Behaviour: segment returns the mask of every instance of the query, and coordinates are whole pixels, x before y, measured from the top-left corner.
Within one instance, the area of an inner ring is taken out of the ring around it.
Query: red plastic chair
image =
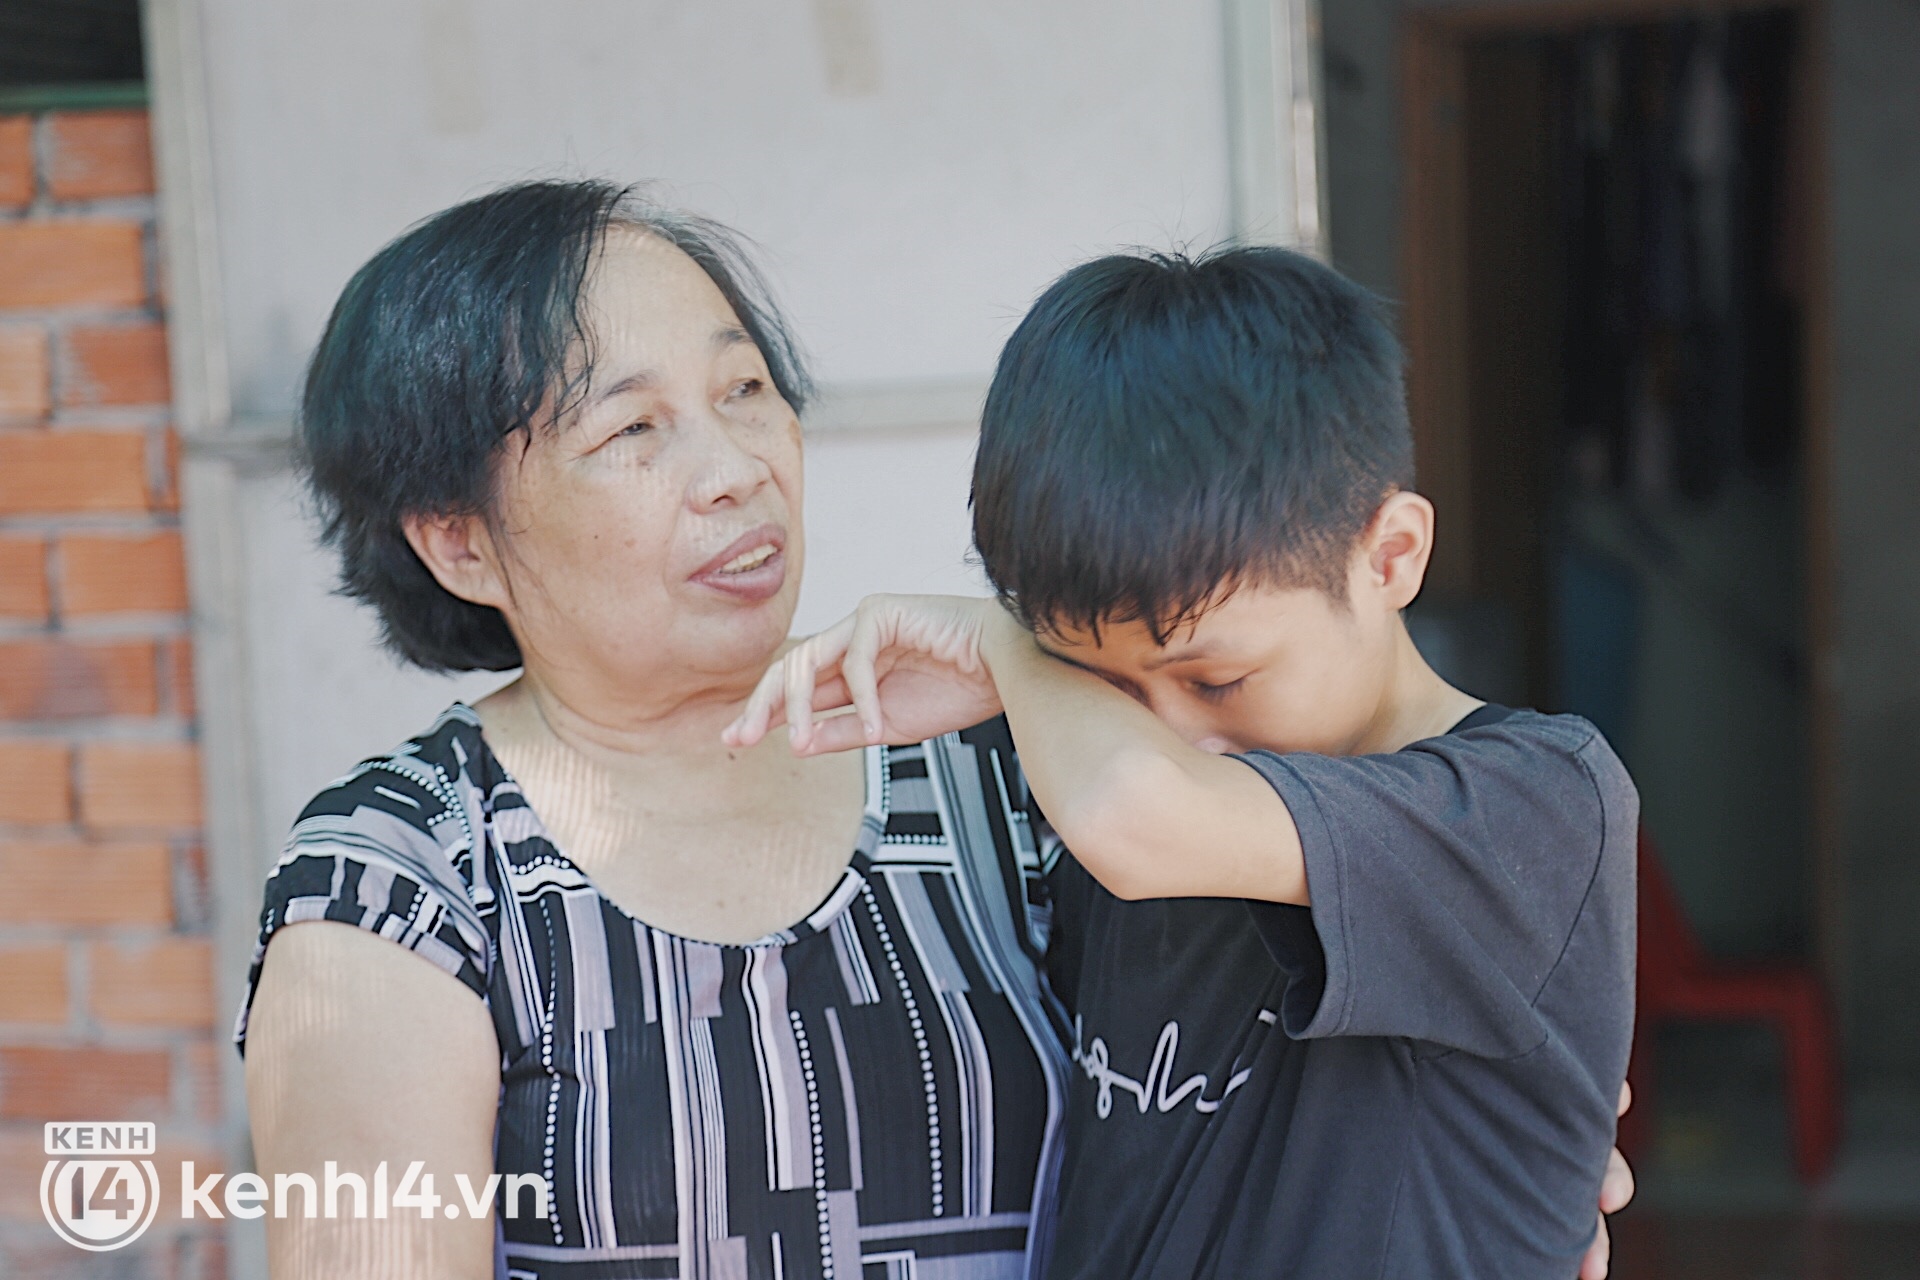
[[[1840,1081],[1830,1005],[1822,981],[1806,966],[1787,964],[1728,964],[1708,958],[1692,931],[1653,842],[1643,828],[1639,836],[1637,1024],[1629,1069],[1634,1104],[1621,1125],[1621,1146],[1631,1154],[1644,1148],[1654,1111],[1653,1042],[1656,1024],[1670,1019],[1767,1022],[1777,1028],[1783,1040],[1794,1159],[1797,1173],[1804,1183],[1819,1183],[1831,1166],[1841,1131]]]

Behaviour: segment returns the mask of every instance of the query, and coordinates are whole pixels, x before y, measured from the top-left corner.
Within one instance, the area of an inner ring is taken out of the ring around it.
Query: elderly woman
[[[726,234],[709,224],[652,210],[602,183],[513,186],[438,215],[387,246],[342,294],[313,362],[302,411],[304,454],[347,591],[376,609],[392,650],[428,671],[521,669],[518,679],[471,707],[455,704],[418,737],[361,765],[306,806],[271,881],[241,1027],[258,1168],[315,1180],[318,1217],[295,1188],[267,1225],[275,1277],[720,1277],[1021,1276],[1048,1197],[1042,1169],[1057,1105],[1058,1040],[1037,993],[1019,867],[1033,863],[1012,766],[989,737],[799,760],[781,742],[731,751],[720,735],[786,642],[803,560],[800,408],[808,388],[785,327]]]

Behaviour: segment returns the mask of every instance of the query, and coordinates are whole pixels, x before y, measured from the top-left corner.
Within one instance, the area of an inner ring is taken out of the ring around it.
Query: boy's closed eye
[[[1240,691],[1245,687],[1248,677],[1243,676],[1230,680],[1221,682],[1193,681],[1191,686],[1194,693],[1203,700],[1212,701],[1223,700]]]

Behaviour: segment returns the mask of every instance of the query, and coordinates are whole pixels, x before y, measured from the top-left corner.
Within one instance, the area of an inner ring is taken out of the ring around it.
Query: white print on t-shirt
[[[1133,1080],[1110,1067],[1110,1050],[1104,1038],[1096,1037],[1085,1047],[1082,1021],[1076,1015],[1073,1060],[1097,1086],[1096,1109],[1099,1118],[1109,1118],[1113,1105],[1113,1091],[1117,1087],[1133,1094],[1140,1114],[1146,1114],[1151,1104],[1162,1113],[1168,1113],[1192,1095],[1195,1110],[1210,1115],[1251,1076],[1250,1067],[1233,1072],[1218,1098],[1205,1097],[1209,1080],[1206,1074],[1195,1073],[1169,1093],[1180,1036],[1179,1022],[1170,1019],[1162,1029],[1144,1080]],[[1278,1019],[1271,1010],[1261,1010],[1258,1021],[1271,1027]]]

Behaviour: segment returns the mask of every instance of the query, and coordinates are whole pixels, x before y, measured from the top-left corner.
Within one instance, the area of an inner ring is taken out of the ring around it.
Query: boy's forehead
[[[1121,665],[1146,672],[1180,661],[1204,658],[1221,650],[1225,639],[1218,628],[1206,625],[1209,610],[1156,627],[1143,619],[1106,620],[1093,627],[1067,624],[1050,627],[1042,637],[1042,646],[1071,661],[1095,660],[1104,665]]]
[[[1096,626],[1085,626],[1073,623],[1053,623],[1040,634],[1042,646],[1062,656],[1073,658],[1095,655],[1109,659],[1148,658],[1163,648],[1155,639],[1152,626],[1139,619],[1102,621]],[[1179,644],[1189,628],[1183,625],[1167,637],[1169,644]]]
[[[1103,620],[1096,627],[1056,622],[1040,635],[1043,646],[1063,658],[1077,662],[1098,661],[1102,666],[1120,664],[1143,672],[1182,662],[1237,656],[1249,645],[1271,641],[1277,628],[1290,628],[1308,617],[1334,613],[1336,603],[1318,588],[1248,584],[1219,592],[1186,617],[1156,627],[1143,619]]]

